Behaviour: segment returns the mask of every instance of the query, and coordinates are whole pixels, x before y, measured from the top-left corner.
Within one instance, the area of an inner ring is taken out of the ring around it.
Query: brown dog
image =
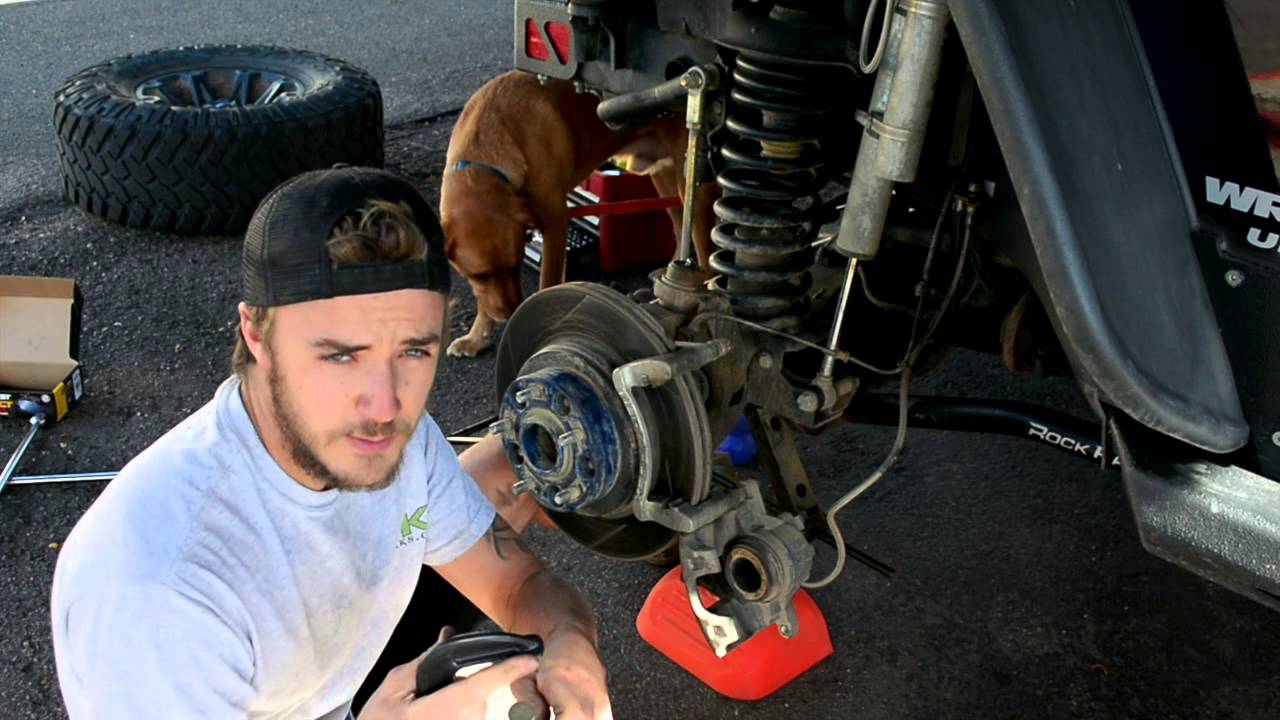
[[[569,220],[565,196],[611,157],[626,156],[629,165],[650,176],[661,194],[682,190],[679,180],[687,134],[680,121],[661,119],[644,128],[612,131],[596,116],[597,97],[576,92],[571,82],[550,80],[542,84],[531,74],[512,70],[487,82],[467,102],[452,131],[441,190],[440,213],[446,252],[454,269],[466,278],[477,300],[477,314],[469,333],[453,341],[446,352],[452,356],[473,356],[488,347],[495,320],[506,320],[523,299],[521,272],[527,228],[538,228],[543,237],[540,288],[548,288],[564,281]],[[700,264],[706,269],[710,246],[710,202],[704,202],[695,227],[695,246]],[[679,238],[680,211],[672,214]]]

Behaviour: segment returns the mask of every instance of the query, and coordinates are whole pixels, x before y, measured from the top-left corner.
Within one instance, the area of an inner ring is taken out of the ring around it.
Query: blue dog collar
[[[483,163],[479,163],[466,160],[463,160],[456,163],[453,167],[454,170],[463,170],[470,167],[474,167],[484,169],[508,184],[513,184],[509,177],[499,169],[491,165]]]

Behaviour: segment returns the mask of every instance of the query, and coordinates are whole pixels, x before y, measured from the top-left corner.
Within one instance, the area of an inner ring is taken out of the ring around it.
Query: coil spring
[[[832,92],[814,67],[743,52],[736,57],[726,128],[732,137],[721,149],[722,167],[716,179],[723,196],[713,206],[718,221],[711,238],[720,249],[711,256],[712,269],[719,274],[715,289],[726,296],[738,315],[780,330],[796,330],[803,318],[810,281],[807,271],[813,260],[811,245],[817,229],[814,216],[819,206],[822,120],[832,107],[824,99]]]

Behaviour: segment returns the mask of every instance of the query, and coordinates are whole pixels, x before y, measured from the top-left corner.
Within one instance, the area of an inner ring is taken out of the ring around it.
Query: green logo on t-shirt
[[[409,539],[414,530],[419,530],[424,531],[428,529],[428,524],[422,517],[428,507],[424,504],[415,510],[411,515],[405,513],[401,527],[401,535],[403,540]]]

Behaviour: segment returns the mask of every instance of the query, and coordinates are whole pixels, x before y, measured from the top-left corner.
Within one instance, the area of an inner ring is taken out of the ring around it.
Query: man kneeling
[[[546,649],[542,659],[516,658],[415,701],[412,664],[393,670],[361,711],[361,719],[480,717],[488,692],[532,675],[539,693],[563,720],[611,717],[592,613],[584,599],[552,576],[524,546],[467,474],[426,408],[442,346],[449,277],[439,223],[412,185],[382,170],[346,168],[308,173],[285,183],[260,203],[245,238],[239,344],[233,361],[235,372],[206,404],[129,463],[76,525],[60,554],[53,585],[53,638],[58,675],[68,713],[75,718],[347,718],[353,697],[401,617],[425,562],[507,631],[542,635]],[[486,443],[480,452],[501,453],[500,443]]]

